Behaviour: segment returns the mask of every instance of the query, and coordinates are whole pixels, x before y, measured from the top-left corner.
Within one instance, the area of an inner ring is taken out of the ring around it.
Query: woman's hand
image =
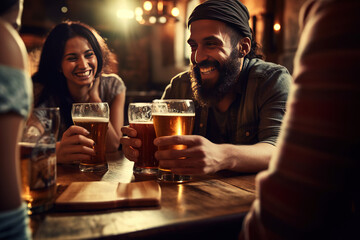
[[[93,140],[87,137],[89,133],[85,128],[78,126],[73,125],[68,128],[64,133],[60,142],[57,143],[56,149],[57,163],[72,163],[77,162],[81,160],[90,160],[91,156],[95,156],[95,150],[92,148],[94,144]]]

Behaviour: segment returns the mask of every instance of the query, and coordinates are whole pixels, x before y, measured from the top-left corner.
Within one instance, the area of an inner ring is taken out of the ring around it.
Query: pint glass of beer
[[[109,119],[109,108],[108,103],[74,103],[72,106],[72,119],[75,125],[80,126],[84,128],[90,132],[90,137],[95,143],[93,147],[96,153],[95,157],[92,155],[90,160],[81,160],[79,164],[80,171],[85,172],[91,172],[106,171],[108,168],[107,162],[105,157],[106,149],[106,135],[108,127]]]
[[[22,198],[26,201],[28,208],[28,213],[30,214],[42,212],[52,208],[56,192],[56,162],[55,147],[59,128],[60,120],[59,108],[35,108],[26,123],[24,128],[22,137],[19,143],[21,164]]]
[[[194,124],[195,114],[195,109],[194,104],[192,100],[184,99],[171,99],[167,100],[154,100],[152,107],[152,113],[155,131],[157,137],[163,136],[180,135],[188,135],[192,134]],[[183,182],[191,180],[191,176],[173,174],[170,169],[166,169],[161,167],[161,165],[159,165],[158,180],[162,181],[171,182]],[[180,150],[188,148],[186,145],[175,145],[170,148]],[[163,150],[161,147],[159,150]]]
[[[138,149],[139,153],[139,157],[137,162],[135,162],[133,170],[135,174],[156,175],[158,171],[158,162],[154,155],[157,148],[153,143],[156,136],[152,119],[152,115],[151,111],[152,103],[130,103],[128,109],[128,118],[130,127],[134,128],[137,132],[137,137],[141,140],[142,144],[140,148]]]

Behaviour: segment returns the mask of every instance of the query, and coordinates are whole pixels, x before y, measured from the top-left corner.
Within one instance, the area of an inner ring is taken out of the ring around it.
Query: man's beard
[[[206,60],[198,64],[192,66],[191,70],[191,80],[193,93],[195,98],[201,105],[206,106],[213,105],[221,100],[233,89],[237,82],[239,77],[240,71],[241,62],[238,57],[238,53],[237,49],[233,49],[227,61],[226,60],[221,68],[219,61],[210,61]],[[218,79],[216,83],[213,87],[203,87],[202,83],[200,71],[200,67],[214,67],[218,70],[219,74]]]

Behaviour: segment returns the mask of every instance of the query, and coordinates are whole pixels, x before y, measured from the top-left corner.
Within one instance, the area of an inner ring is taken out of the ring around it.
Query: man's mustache
[[[194,68],[198,69],[201,68],[213,67],[218,68],[220,67],[220,63],[217,61],[216,61],[205,60],[201,62],[194,65]]]

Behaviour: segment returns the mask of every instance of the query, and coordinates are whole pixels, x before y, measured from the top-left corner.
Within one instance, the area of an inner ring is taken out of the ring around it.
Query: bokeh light
[[[275,23],[273,27],[273,29],[277,32],[281,30],[281,25],[279,23]]]
[[[138,16],[142,16],[143,15],[143,11],[141,7],[137,7],[135,10],[135,15]]]
[[[156,17],[154,16],[150,16],[149,19],[149,23],[154,24],[156,23]]]
[[[144,10],[149,11],[152,9],[152,3],[149,1],[145,1],[143,5]]]
[[[134,12],[130,10],[126,9],[119,9],[117,12],[117,17],[123,19],[133,19],[134,17]]]
[[[61,12],[63,13],[67,13],[68,12],[68,8],[66,6],[62,6],[64,7],[61,7]]]
[[[159,19],[159,23],[165,24],[167,21],[166,17],[164,16],[160,16],[162,17],[159,17],[158,21]]]
[[[179,16],[180,12],[178,8],[177,7],[173,7],[175,8],[172,8],[171,12],[172,16],[177,17]]]

